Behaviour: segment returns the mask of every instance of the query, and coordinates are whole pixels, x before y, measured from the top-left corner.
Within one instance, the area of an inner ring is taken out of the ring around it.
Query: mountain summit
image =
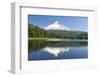
[[[43,28],[46,30],[64,30],[69,31],[71,29],[67,26],[65,26],[61,24],[57,21],[55,21],[55,22],[51,24],[46,26],[46,27]]]

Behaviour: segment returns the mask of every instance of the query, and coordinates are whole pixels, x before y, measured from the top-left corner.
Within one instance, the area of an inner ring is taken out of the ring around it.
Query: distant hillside
[[[71,31],[59,30],[48,30],[47,29],[48,33],[53,33],[57,35],[61,38],[64,38],[62,37],[67,38],[80,38],[78,39],[82,38],[80,39],[84,38],[87,39],[88,32],[87,34],[87,32],[79,31]]]
[[[76,35],[83,34],[87,34],[87,32],[79,31],[71,31],[59,30],[46,30],[50,33],[54,33],[60,35],[67,35],[72,34],[70,35],[75,35],[78,34]]]
[[[87,32],[79,31],[73,31],[59,30],[45,30],[35,25],[29,24],[28,25],[28,36],[31,38],[58,38],[71,39],[88,39],[88,33]]]

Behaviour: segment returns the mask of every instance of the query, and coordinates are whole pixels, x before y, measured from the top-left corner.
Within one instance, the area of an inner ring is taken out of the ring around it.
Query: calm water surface
[[[28,43],[28,59],[29,61],[38,60],[47,60],[62,59],[75,59],[84,58],[88,58],[88,54],[87,43],[88,45],[87,41],[83,40],[83,41],[78,40],[80,41],[67,41],[69,40],[61,41],[53,41],[39,40],[29,40]]]

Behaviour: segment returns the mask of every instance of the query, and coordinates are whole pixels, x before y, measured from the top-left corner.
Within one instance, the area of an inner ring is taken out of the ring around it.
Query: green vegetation
[[[45,45],[46,47],[45,41],[43,40],[29,40],[28,43],[28,49],[30,53],[32,50],[36,51],[42,48],[44,48]]]
[[[45,30],[37,26],[30,24],[28,26],[28,32],[29,38],[56,38],[56,34],[52,33],[49,33]]]
[[[57,35],[58,37],[58,38],[71,39],[88,39],[88,35],[87,32],[79,31],[71,31],[59,30],[46,30],[50,33],[53,33]]]
[[[87,32],[77,31],[72,31],[58,30],[45,30],[35,25],[29,24],[28,25],[28,35],[30,39],[34,38],[32,39],[38,38],[42,39],[41,38],[47,39],[45,38],[54,38],[67,39],[88,39],[88,35]]]
[[[48,33],[44,30],[36,26],[34,26],[31,24],[30,23],[28,29],[29,27],[28,32],[29,37],[34,38],[39,38],[48,37]]]

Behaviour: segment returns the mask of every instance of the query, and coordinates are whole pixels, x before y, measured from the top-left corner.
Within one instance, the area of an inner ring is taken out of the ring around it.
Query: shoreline
[[[88,41],[88,39],[63,39],[51,38],[28,38],[28,40],[40,40],[53,41]]]

